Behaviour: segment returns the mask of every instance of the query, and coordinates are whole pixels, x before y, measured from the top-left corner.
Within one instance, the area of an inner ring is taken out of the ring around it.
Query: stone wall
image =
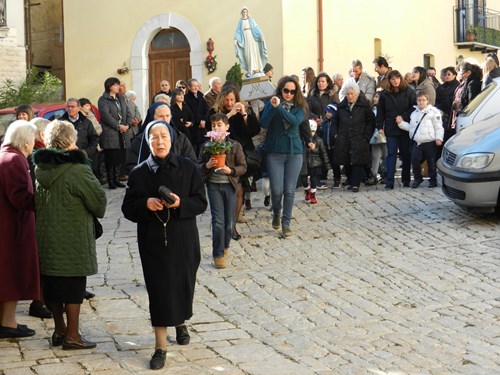
[[[0,28],[0,52],[0,85],[7,79],[10,79],[16,82],[22,81],[25,77],[26,73],[26,58],[25,49],[21,46],[18,45],[18,41],[17,30],[14,28],[6,28]]]

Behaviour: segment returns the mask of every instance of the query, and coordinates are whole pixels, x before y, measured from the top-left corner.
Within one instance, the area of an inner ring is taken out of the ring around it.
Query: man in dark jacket
[[[99,141],[99,137],[92,123],[80,110],[80,103],[78,99],[74,98],[69,98],[66,103],[66,112],[61,116],[60,120],[70,121],[78,132],[76,146],[84,152],[90,160],[94,157]]]
[[[141,148],[141,145],[143,137],[143,133],[147,125],[146,123],[141,129],[141,132],[136,135],[133,139],[130,146],[127,150],[125,168],[127,175],[138,163],[139,157],[146,159],[150,152],[149,148]],[[192,160],[196,163],[198,159],[187,137],[182,133],[173,127],[171,127],[174,133],[174,136],[172,140],[172,147],[175,154],[186,157]],[[154,111],[153,120],[162,120],[169,124],[171,119],[171,114],[170,109],[166,103],[158,103],[153,104],[152,108]]]
[[[193,126],[197,131],[195,136],[192,141],[195,153],[198,155],[202,143],[206,142],[205,135],[207,130],[205,124],[208,111],[208,107],[203,94],[200,90],[201,87],[199,81],[195,79],[190,79],[187,83],[187,89],[184,100],[194,114]]]

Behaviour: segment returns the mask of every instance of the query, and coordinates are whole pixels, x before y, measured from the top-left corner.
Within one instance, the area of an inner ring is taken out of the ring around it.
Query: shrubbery
[[[33,68],[27,72],[27,75],[24,81],[18,84],[9,79],[5,80],[3,84],[0,87],[0,108],[14,107],[20,104],[47,103],[48,102],[57,101],[61,100],[60,93],[62,86],[62,82],[60,79],[46,71],[42,73],[38,72],[37,68]]]

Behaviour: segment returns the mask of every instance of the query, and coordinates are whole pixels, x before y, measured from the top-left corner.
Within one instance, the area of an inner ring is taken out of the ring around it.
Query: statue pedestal
[[[276,88],[269,80],[267,76],[261,76],[259,77],[255,77],[243,80],[242,85],[240,92],[241,98],[246,101],[250,101],[272,97],[275,93]]]

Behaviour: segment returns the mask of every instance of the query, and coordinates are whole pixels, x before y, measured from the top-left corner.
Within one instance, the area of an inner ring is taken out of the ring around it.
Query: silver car
[[[438,182],[446,196],[456,204],[482,212],[492,212],[499,206],[500,180],[500,113],[488,119],[477,123],[464,129],[449,140],[444,146],[442,156],[437,162],[438,174]]]
[[[470,102],[459,114],[456,125],[456,131],[458,132],[475,123],[485,120],[492,117],[500,112],[500,77],[495,79]]]

